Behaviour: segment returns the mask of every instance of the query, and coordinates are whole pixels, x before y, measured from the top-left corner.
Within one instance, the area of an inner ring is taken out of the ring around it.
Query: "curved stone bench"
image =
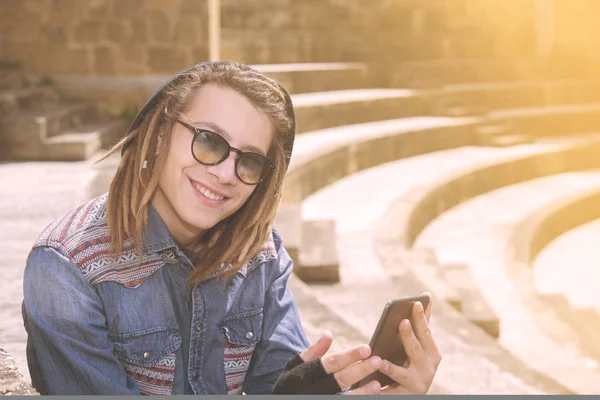
[[[558,317],[569,324],[577,338],[578,344],[586,354],[600,360],[600,338],[598,334],[600,327],[600,315],[594,308],[580,308],[572,306],[566,296],[562,294],[540,294],[536,289],[533,276],[533,263],[538,254],[549,244],[565,232],[589,222],[600,218],[600,188],[596,188],[580,193],[568,194],[563,198],[529,215],[516,227],[507,247],[508,268],[510,275],[516,283],[520,293],[527,302],[535,302],[548,318],[548,314],[556,313]],[[553,329],[548,329],[550,334]]]
[[[393,221],[393,236],[399,239],[406,249],[410,249],[416,238],[428,224],[444,212],[465,201],[481,194],[509,185],[541,177],[569,171],[577,171],[600,166],[600,160],[596,156],[600,151],[600,135],[592,135],[572,140],[565,140],[531,146],[516,154],[508,153],[507,158],[481,162],[462,171],[454,172],[431,185],[422,187],[412,193],[406,198],[398,199],[394,206],[399,209],[400,220]]]
[[[397,199],[390,207],[389,212],[395,218],[382,221],[382,233],[377,236],[384,252],[386,247],[401,245],[405,249],[403,258],[397,261],[402,264],[414,266],[415,273],[425,281],[430,282],[433,292],[458,309],[463,309],[474,323],[482,327],[492,336],[498,336],[499,319],[483,299],[476,287],[463,286],[455,288],[450,282],[463,282],[471,279],[468,274],[468,265],[440,266],[433,250],[421,254],[424,250],[410,251],[416,239],[426,226],[439,216],[459,204],[484,193],[509,185],[563,172],[581,170],[600,165],[600,161],[593,157],[600,149],[600,137],[594,137],[586,140],[567,141],[553,145],[538,145],[502,154],[497,158],[478,162],[465,169],[452,172],[435,182],[417,188],[406,196]],[[464,310],[465,304],[479,303],[478,310]]]
[[[600,138],[596,137],[578,141],[565,141],[546,146],[538,145],[524,146],[522,154],[506,154],[498,159],[484,161],[463,170],[449,173],[432,184],[428,184],[397,200],[392,204],[381,223],[381,230],[376,234],[379,254],[394,253],[393,269],[402,266],[420,279],[436,297],[456,305],[456,292],[466,289],[460,285],[464,282],[463,276],[453,282],[448,279],[448,266],[438,262],[435,251],[428,249],[411,250],[416,238],[434,219],[459,204],[484,193],[513,184],[568,171],[578,171],[600,166],[600,162],[591,156],[600,150]],[[478,284],[470,288],[470,298],[458,297],[460,307],[465,303],[485,303],[486,296],[479,292]],[[463,311],[465,317],[494,335],[493,326],[483,324],[476,312],[473,317]],[[573,382],[573,387],[590,388],[590,382],[583,382],[583,371],[578,382]],[[450,265],[451,268],[469,269],[468,265]],[[495,318],[500,322],[499,318],[492,313],[487,315],[488,320]],[[584,359],[576,358],[575,364],[582,363]]]
[[[596,103],[600,102],[600,82],[590,82],[572,79],[574,80],[540,81],[530,81],[478,82],[458,84],[450,84],[425,91],[426,100],[429,104],[432,115],[446,114],[446,110],[450,105],[479,109],[479,114],[484,115],[493,110],[550,106]]]

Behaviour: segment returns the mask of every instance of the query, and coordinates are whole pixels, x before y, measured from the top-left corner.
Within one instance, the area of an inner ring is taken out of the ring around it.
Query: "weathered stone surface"
[[[103,46],[101,47],[96,47],[94,50],[94,66],[96,74],[106,75],[110,75],[115,73],[116,69],[116,64],[114,50],[110,47]]]
[[[0,347],[0,395],[11,395],[15,396],[36,395],[38,394],[32,386],[24,381],[23,377],[17,368],[12,357],[5,352],[3,348]]]
[[[150,12],[148,17],[150,37],[155,41],[161,43],[169,43],[171,39],[171,28],[168,16],[163,12],[155,10]]]
[[[85,44],[91,44],[99,42],[104,36],[104,26],[101,22],[91,21],[83,21],[76,26],[74,30],[74,41],[78,43]]]
[[[117,44],[122,44],[127,43],[133,38],[133,33],[131,27],[128,23],[121,21],[113,21],[106,24],[106,38],[110,41]]]
[[[188,54],[183,50],[178,48],[158,46],[154,46],[149,49],[149,55],[148,62],[151,70],[160,73],[172,74],[188,66],[189,62]]]
[[[334,283],[339,281],[340,277],[335,222],[334,220],[312,220],[303,222],[301,236],[301,244],[298,255],[299,261],[295,268],[295,272],[298,277],[305,282],[316,283]]]

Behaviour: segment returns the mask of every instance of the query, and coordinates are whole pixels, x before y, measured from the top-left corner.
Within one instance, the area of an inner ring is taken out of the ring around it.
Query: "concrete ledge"
[[[310,283],[334,283],[339,282],[339,264],[337,248],[337,238],[334,220],[316,220],[314,221],[304,221],[302,225],[301,244],[299,252],[299,263],[296,265],[295,272],[298,277],[305,282]]]
[[[470,270],[469,265],[461,264],[446,264],[440,266],[441,273],[448,284],[452,286],[458,292],[460,300],[460,311],[470,322],[479,327],[494,338],[498,338],[500,333],[500,319],[491,307],[479,289],[477,284]]]
[[[442,178],[430,185],[418,188],[406,197],[398,200],[403,203],[402,212],[396,222],[397,226],[394,231],[394,236],[400,238],[407,249],[411,247],[417,237],[428,224],[444,212],[459,204],[476,196],[505,186],[559,173],[586,169],[600,166],[600,160],[595,154],[600,154],[600,137],[594,136],[581,141],[567,142],[526,154],[510,155],[506,159],[480,163]]]
[[[301,94],[292,96],[296,113],[297,127],[297,134],[315,130],[376,121],[388,120],[397,118],[427,115],[427,108],[421,96],[414,92],[397,89],[361,89],[357,90],[336,91]]]
[[[4,349],[0,347],[0,395],[11,396],[15,396],[38,395],[37,391],[32,386],[26,382],[16,366],[12,357],[4,351]]]
[[[472,107],[479,107],[490,110],[496,110],[520,108],[600,103],[600,82],[573,79],[573,80],[540,81],[530,80],[525,81],[519,80],[515,81],[495,82],[448,84],[439,88],[428,90],[425,94],[433,107],[442,103],[458,103]]]
[[[529,299],[535,299],[539,308],[545,308],[546,319],[558,318],[564,322],[571,328],[570,332],[563,333],[561,338],[573,338],[583,353],[600,360],[600,338],[597,334],[600,329],[600,315],[595,309],[579,308],[573,307],[565,296],[561,294],[544,295],[537,292],[535,286],[533,277],[532,264],[537,256],[546,246],[565,232],[591,221],[600,218],[600,187],[585,192],[566,195],[563,199],[538,210],[528,216],[519,223],[511,235],[507,249],[507,254],[509,273],[516,283],[521,295]],[[552,331],[553,323],[545,323],[546,330]]]
[[[523,133],[535,137],[545,137],[586,134],[600,131],[600,103],[589,103],[587,104],[581,104],[561,105],[542,107],[532,107],[501,110],[497,110],[488,114],[487,118],[489,123],[500,124],[505,124],[518,133]]]

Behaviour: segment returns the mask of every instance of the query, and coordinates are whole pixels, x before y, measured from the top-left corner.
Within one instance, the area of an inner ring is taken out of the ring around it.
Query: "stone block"
[[[95,48],[93,52],[94,60],[94,69],[97,74],[102,75],[111,75],[116,72],[115,59],[115,52],[113,48],[104,46],[100,46]]]
[[[334,283],[339,282],[339,264],[337,248],[337,238],[334,220],[317,220],[313,221],[304,221],[302,228],[301,246],[299,250],[299,264],[295,270],[296,275],[302,280],[307,283]]]
[[[298,256],[302,237],[302,207],[301,203],[281,203],[274,223],[274,226],[281,235],[285,248],[294,262],[296,268],[299,264],[299,260]]]
[[[148,52],[148,62],[150,69],[153,73],[161,73],[172,74],[180,70],[189,66],[188,54],[185,50],[178,48],[174,48],[166,46],[152,46]]]
[[[136,15],[135,17],[130,19],[131,29],[132,33],[131,42],[136,44],[147,43],[148,41],[148,22],[144,16]]]
[[[104,38],[104,30],[105,26],[103,23],[96,21],[82,21],[74,28],[74,32],[72,38],[75,43],[84,44],[95,44]]]
[[[131,25],[126,22],[122,21],[113,21],[106,24],[106,38],[111,42],[117,44],[121,44],[128,43],[133,38],[133,33],[131,29]]]
[[[469,265],[461,264],[445,264],[440,266],[444,278],[448,284],[453,286],[460,296],[460,309],[462,313],[470,322],[479,327],[492,337],[498,338],[500,331],[500,320],[496,313],[488,303],[478,286],[476,281],[471,272]]]
[[[148,16],[150,37],[151,37],[153,41],[161,43],[170,43],[171,39],[171,32],[169,19],[167,15],[163,12],[152,10]]]
[[[114,17],[119,18],[128,18],[137,16],[144,12],[145,0],[130,0],[124,1],[116,0],[112,2],[112,13]]]

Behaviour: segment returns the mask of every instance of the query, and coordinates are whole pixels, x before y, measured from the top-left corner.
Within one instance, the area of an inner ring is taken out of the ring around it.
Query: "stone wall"
[[[221,58],[232,59],[254,64],[295,62],[397,60],[467,57],[472,58],[511,54],[528,54],[531,42],[530,20],[533,0],[522,0],[519,7],[507,7],[505,2],[494,0],[437,0],[433,1],[397,0],[222,0],[222,45]],[[0,17],[0,60],[20,60],[31,75],[77,75],[120,76],[170,73],[207,58],[207,0],[4,0]]]
[[[302,62],[353,61],[400,61],[430,59],[483,58],[528,58],[536,53],[536,22],[539,0],[239,0],[222,0],[222,49],[220,58],[237,60],[253,64]],[[0,60],[21,60],[31,75],[77,75],[120,76],[170,73],[206,59],[208,55],[207,0],[4,0],[0,17]],[[555,56],[590,56],[595,47],[596,27],[594,17],[600,6],[596,0],[554,0],[554,32]]]
[[[206,0],[5,0],[0,15],[0,59],[20,60],[30,74],[51,76],[67,74],[82,75],[137,75],[153,73],[167,73],[207,58],[206,21]]]

